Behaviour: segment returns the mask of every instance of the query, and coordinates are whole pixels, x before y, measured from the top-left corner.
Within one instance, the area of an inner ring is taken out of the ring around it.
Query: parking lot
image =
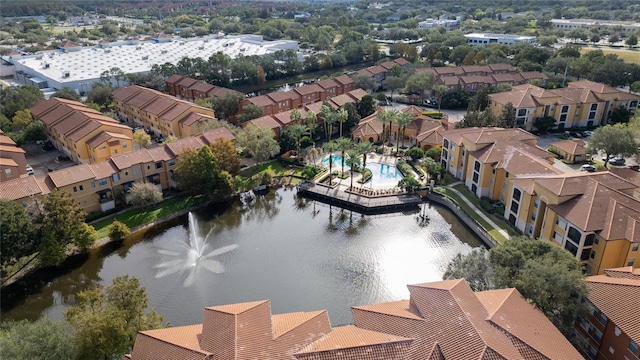
[[[32,142],[23,144],[21,147],[25,150],[26,163],[33,168],[35,176],[41,177],[52,171],[76,165],[73,161],[69,160],[60,162],[56,162],[56,158],[59,156],[66,156],[62,152],[56,149],[45,151],[42,150],[42,146]]]

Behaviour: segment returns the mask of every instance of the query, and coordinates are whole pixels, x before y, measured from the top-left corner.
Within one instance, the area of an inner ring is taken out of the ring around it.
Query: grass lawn
[[[102,238],[108,236],[109,228],[115,218],[116,219],[131,228],[166,217],[186,208],[201,204],[210,199],[203,196],[179,195],[164,201],[158,205],[144,209],[131,209],[119,214],[110,216],[102,219],[92,224],[98,232],[98,238]]]
[[[623,62],[640,64],[640,51],[635,50],[630,50],[627,48],[622,48],[620,49],[604,47],[598,47],[605,55],[610,54],[616,54],[620,58],[625,61]],[[593,51],[593,49],[583,49],[579,52],[584,53],[589,51]]]
[[[288,168],[284,165],[278,161],[272,161],[270,162],[264,163],[257,166],[254,166],[241,170],[239,175],[246,177],[252,177],[257,174],[260,174],[266,172],[273,176],[296,175],[301,176],[302,168],[295,166]],[[293,173],[290,172],[293,170]]]

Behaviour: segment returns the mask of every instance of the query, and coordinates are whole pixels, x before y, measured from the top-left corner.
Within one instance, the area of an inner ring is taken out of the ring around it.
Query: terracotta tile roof
[[[318,102],[315,103],[306,105],[305,108],[307,111],[311,111],[316,114],[316,115],[320,113],[321,108],[323,104],[324,103]],[[340,95],[338,96],[343,96],[344,94]],[[330,100],[337,98],[335,97]]]
[[[153,100],[146,105],[141,109],[153,115],[157,116],[161,114],[177,104],[179,100],[173,97],[167,96],[159,96]]]
[[[294,91],[302,96],[303,96],[315,93],[320,93],[324,91],[325,90],[316,84],[308,84],[310,85],[306,85],[293,89],[293,92]]]
[[[273,118],[280,124],[285,127],[290,124],[292,123],[291,115],[292,111],[293,110],[289,110],[284,112],[283,112],[272,115]],[[304,114],[301,113],[303,117],[304,120]]]
[[[411,63],[407,60],[403,58],[397,58],[393,60],[393,61],[401,66],[410,64]]]
[[[245,100],[252,104],[261,107],[265,107],[274,105],[275,103],[271,98],[265,95],[260,95],[262,96],[258,96],[251,98]]]
[[[496,64],[490,64],[486,65],[490,68],[491,71],[504,71],[511,72],[515,71],[514,67],[510,64],[504,63],[498,63]]]
[[[392,70],[393,68],[393,67],[396,63],[392,61],[387,61],[382,63],[379,65],[388,70]]]
[[[537,79],[548,80],[548,76],[546,74],[536,71],[528,71],[526,72],[522,72],[518,74],[523,77],[522,78],[526,80]]]
[[[595,82],[588,80],[580,80],[578,81],[569,82],[567,85],[568,88],[582,88],[594,91],[595,92],[603,94],[604,93],[614,94],[615,93],[619,93],[620,91],[614,88],[604,84]]]
[[[194,325],[163,329],[142,331],[136,336],[134,347],[130,355],[132,359],[203,359],[210,358],[213,354],[200,348],[199,338],[202,331],[202,324]]]
[[[317,317],[328,318],[326,310],[320,310],[322,311],[300,312],[272,315],[271,319],[273,339],[276,339],[280,337]]]
[[[405,359],[407,355],[412,339],[358,328],[354,326],[335,327],[330,332],[319,339],[308,345],[293,355],[298,359],[337,359],[382,360]]]
[[[172,107],[167,111],[161,115],[160,116],[161,119],[171,121],[175,120],[177,118],[184,113],[194,105],[191,105],[187,102],[177,102],[175,106]]]
[[[367,68],[368,71],[375,75],[388,72],[386,71],[388,70],[381,66],[372,66]]]
[[[153,157],[149,153],[148,149],[140,149],[134,151],[111,157],[111,162],[115,165],[117,169],[122,170],[129,168],[134,165],[141,164],[154,161]]]
[[[35,176],[29,176],[0,182],[0,199],[16,200],[36,195],[49,193],[48,188],[38,182]]]
[[[317,85],[326,90],[338,87],[339,86],[337,82],[333,79],[327,79],[317,82]]]
[[[4,153],[2,152],[21,153],[25,153],[25,151],[21,148],[16,146],[6,145],[0,145],[0,154]]]
[[[198,81],[189,86],[189,90],[205,93],[212,90],[215,86],[207,83],[204,81]]]
[[[81,182],[87,180],[92,179],[96,179],[95,175],[87,164],[82,164],[54,171],[47,174],[47,176],[52,182],[56,188],[61,188],[65,186]]]
[[[131,140],[132,138],[126,135],[106,131],[102,131],[91,139],[86,142],[87,145],[94,148],[103,143],[107,141],[120,139],[123,140]]]
[[[633,268],[631,265],[626,267],[614,268],[608,269],[604,269],[604,272],[608,277],[621,278],[640,280],[640,268]]]
[[[576,140],[565,140],[551,143],[550,146],[554,147],[561,150],[573,155],[582,155],[586,154],[586,145],[583,140],[578,139]]]
[[[350,91],[346,93],[356,101],[360,101],[361,100],[363,96],[368,95],[368,94],[365,90],[359,88]]]
[[[337,108],[341,108],[348,103],[355,103],[355,101],[352,97],[347,94],[349,93],[345,93],[332,98],[328,101],[330,105],[335,105],[331,107]],[[323,104],[319,102],[320,106]]]
[[[214,119],[209,116],[204,115],[197,113],[194,112],[190,113],[186,116],[182,118],[179,122],[185,126],[190,126],[196,123],[197,122],[210,120]]]
[[[474,73],[485,73],[489,72],[489,73],[493,71],[488,65],[469,65],[465,66],[461,66],[461,68],[465,74]]]
[[[580,355],[540,311],[533,307],[514,289],[500,290],[474,294],[464,280],[448,280],[439,282],[408,286],[411,296],[407,306],[415,309],[414,313],[419,314],[419,319],[408,319],[396,316],[386,311],[384,307],[363,306],[351,307],[356,326],[376,331],[414,338],[409,359],[582,359]],[[548,341],[548,337],[553,337],[553,341]]]
[[[460,81],[459,77],[455,76],[443,76],[439,78],[438,77],[438,82],[442,83],[443,85],[450,86],[454,86],[459,84],[461,82]]]
[[[475,75],[466,75],[464,76],[460,76],[459,79],[461,84],[474,84],[491,85],[495,85],[496,83],[495,79],[491,76]]]
[[[636,279],[618,278],[611,277],[605,275],[587,276],[586,280],[589,291],[588,300],[601,311],[605,313],[610,320],[632,339],[637,343],[640,343],[640,311],[638,311],[638,299],[640,299],[640,280]]]
[[[202,140],[205,144],[209,145],[216,141],[216,140],[221,138],[224,139],[235,141],[235,136],[226,128],[222,127],[216,129],[208,130],[199,135]]]
[[[16,167],[19,165],[12,159],[8,158],[4,158],[0,157],[0,166],[7,167]]]
[[[168,148],[167,148],[165,144],[164,146],[160,146],[152,148],[147,150],[149,154],[153,159],[155,161],[167,161],[175,158],[170,152]]]
[[[467,128],[448,130],[444,135],[451,141],[458,145],[462,145],[462,139],[464,138],[475,144],[489,144],[501,140],[533,141],[538,139],[536,136],[521,129],[488,128],[490,127],[480,128],[474,127],[476,128]]]
[[[479,150],[468,153],[481,162],[486,164],[490,164],[497,169],[504,169],[511,174],[521,176],[542,175],[547,174],[552,175],[561,174],[562,171],[554,167],[549,159],[553,159],[554,155],[542,149],[520,141],[498,141]]]
[[[180,152],[184,151],[186,149],[199,149],[205,145],[199,138],[193,137],[189,137],[187,138],[179,139],[173,142],[164,145],[173,156],[179,156]]]
[[[4,135],[0,135],[0,145],[16,146],[16,143],[8,136]]]
[[[438,76],[443,76],[460,75],[464,74],[464,70],[460,67],[434,67],[433,69],[434,73]]]
[[[166,83],[171,84],[176,84],[184,77],[181,75],[177,74],[173,74],[166,80],[165,81]]]
[[[334,80],[335,81],[341,85],[344,86],[349,84],[353,84],[353,80],[347,75],[340,75],[342,76],[335,77]]]
[[[520,82],[524,81],[524,79],[521,74],[513,73],[502,73],[500,74],[491,74],[490,76],[494,79],[496,83],[509,83]]]
[[[161,95],[152,91],[140,91],[128,100],[127,104],[135,108],[143,108],[147,104],[151,103],[157,97]]]
[[[294,90],[291,90],[287,91],[282,91],[266,94],[266,96],[273,100],[275,102],[281,102],[283,101],[296,99],[300,96],[293,91]]]
[[[78,43],[70,40],[68,40],[63,43],[59,45],[59,48],[67,48],[80,47],[82,46]]]
[[[120,87],[113,91],[112,96],[113,99],[125,102],[130,98],[139,93],[145,91],[145,88],[135,85]]]
[[[522,178],[510,179],[512,185],[517,187],[527,193],[531,195],[532,195],[536,194],[535,189],[535,182],[534,178],[528,177],[526,178]]]
[[[191,78],[187,77],[183,77],[176,85],[178,86],[188,88],[197,82],[198,80]]]
[[[377,114],[379,113],[380,109],[367,117],[363,119],[353,128],[351,132],[353,137],[365,137],[375,135],[381,135],[383,130],[383,123],[378,119]]]
[[[280,127],[280,123],[275,120],[271,115],[266,115],[255,119],[253,119],[247,122],[247,125],[252,124],[256,126],[265,127],[271,129],[277,129]]]
[[[89,164],[89,168],[94,175],[96,179],[101,179],[109,177],[114,174],[119,172],[119,170],[111,160],[107,160],[102,162]]]

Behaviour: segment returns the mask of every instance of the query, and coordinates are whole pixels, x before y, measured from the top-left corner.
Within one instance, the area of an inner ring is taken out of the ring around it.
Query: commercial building
[[[117,88],[112,95],[117,115],[122,120],[150,130],[153,134],[165,137],[171,136],[182,138],[199,134],[207,123],[216,118],[212,109],[196,105],[188,101],[150,89],[135,85]]]
[[[154,65],[168,63],[176,65],[183,57],[208,59],[213,54],[221,52],[232,58],[242,55],[247,56],[255,55],[260,56],[282,50],[298,50],[298,42],[289,40],[264,41],[261,35],[231,35],[188,39],[157,36],[150,41],[131,40],[116,42],[104,42],[92,47],[82,47],[71,42],[63,44],[58,51],[41,52],[35,55],[17,56],[4,56],[3,60],[15,65],[18,82],[22,84],[35,84],[42,89],[48,88],[59,89],[63,87],[69,87],[83,94],[90,90],[93,83],[98,82],[102,73],[116,67],[128,74],[141,74],[148,73]],[[120,85],[117,80],[113,79],[113,85]]]
[[[568,83],[567,88],[553,89],[545,89],[530,84],[515,86],[509,91],[489,95],[490,101],[490,107],[494,114],[500,114],[504,106],[509,102],[516,110],[516,125],[531,131],[535,118],[548,117],[555,118],[557,129],[581,127],[592,127],[606,124],[610,121],[612,112],[616,107],[625,107],[633,116],[637,111],[640,100],[640,96],[615,89],[606,85],[586,80],[582,80]]]
[[[79,102],[57,98],[43,99],[31,108],[32,115],[43,123],[45,132],[55,147],[71,157],[74,162],[90,163],[103,161],[112,156],[125,153],[133,150],[132,129],[109,117],[105,116],[98,111],[90,108]]]
[[[536,37],[534,36],[513,35],[509,34],[476,33],[473,33],[464,35],[466,39],[468,44],[477,46],[490,44],[494,43],[501,44],[507,44],[507,45],[519,43],[527,43],[532,44],[536,43]]]
[[[44,177],[38,178],[31,176],[0,182],[0,198],[12,200],[28,209],[35,209],[34,202],[56,189],[69,193],[74,200],[78,202],[87,213],[111,210],[116,206],[116,201],[129,201],[127,193],[130,187],[136,182],[142,182],[153,183],[163,190],[176,187],[174,172],[176,159],[184,149],[198,149],[204,146],[208,146],[219,139],[235,140],[234,136],[225,127],[206,131],[197,136],[184,138],[164,145],[148,149],[141,149],[113,156],[103,161],[86,164],[81,164],[47,173]]]
[[[640,23],[631,21],[600,20],[592,19],[550,19],[551,23],[554,29],[569,31],[575,29],[595,29],[615,32],[619,31],[622,36],[626,36],[632,33],[640,30]]]
[[[216,306],[205,308],[203,324],[138,332],[132,352],[124,357],[135,360],[164,358],[183,359],[255,359],[324,360],[342,359],[354,360],[490,359],[581,359],[580,355],[544,315],[527,302],[515,289],[507,289],[473,292],[465,280],[448,280],[408,286],[411,299],[392,302],[351,307],[355,325],[331,328],[326,310],[272,315],[269,300]]]
[[[462,21],[462,16],[456,16],[455,20],[445,18],[435,19],[429,18],[425,20],[418,23],[418,29],[430,29],[434,28],[443,27],[448,31],[454,30],[459,28],[460,24]]]
[[[586,274],[602,274],[604,269],[626,266],[640,267],[638,260],[640,240],[640,232],[634,230],[640,226],[640,174],[630,169],[614,169],[610,171],[591,173],[577,171],[564,173],[553,166],[554,154],[536,146],[536,137],[520,129],[482,128],[467,128],[448,131],[443,134],[442,167],[448,172],[465,183],[466,187],[477,196],[501,202],[504,206],[503,217],[512,225],[527,236],[551,241],[569,251],[583,264]]]
[[[576,325],[577,332],[583,339],[586,346],[582,350],[586,358],[596,360],[628,360],[640,358],[639,346],[640,342],[640,311],[638,311],[638,299],[640,299],[640,272],[638,268],[624,267],[603,270],[605,274],[587,277],[586,281],[589,291],[588,302],[591,312],[586,318],[580,318]]]

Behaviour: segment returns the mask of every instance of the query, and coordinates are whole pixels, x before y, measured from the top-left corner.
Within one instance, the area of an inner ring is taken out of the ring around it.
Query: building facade
[[[496,43],[499,44],[505,44],[509,45],[519,43],[526,43],[533,44],[537,41],[535,36],[514,35],[508,34],[502,34],[480,33],[473,33],[464,35],[469,45],[479,46]]]

